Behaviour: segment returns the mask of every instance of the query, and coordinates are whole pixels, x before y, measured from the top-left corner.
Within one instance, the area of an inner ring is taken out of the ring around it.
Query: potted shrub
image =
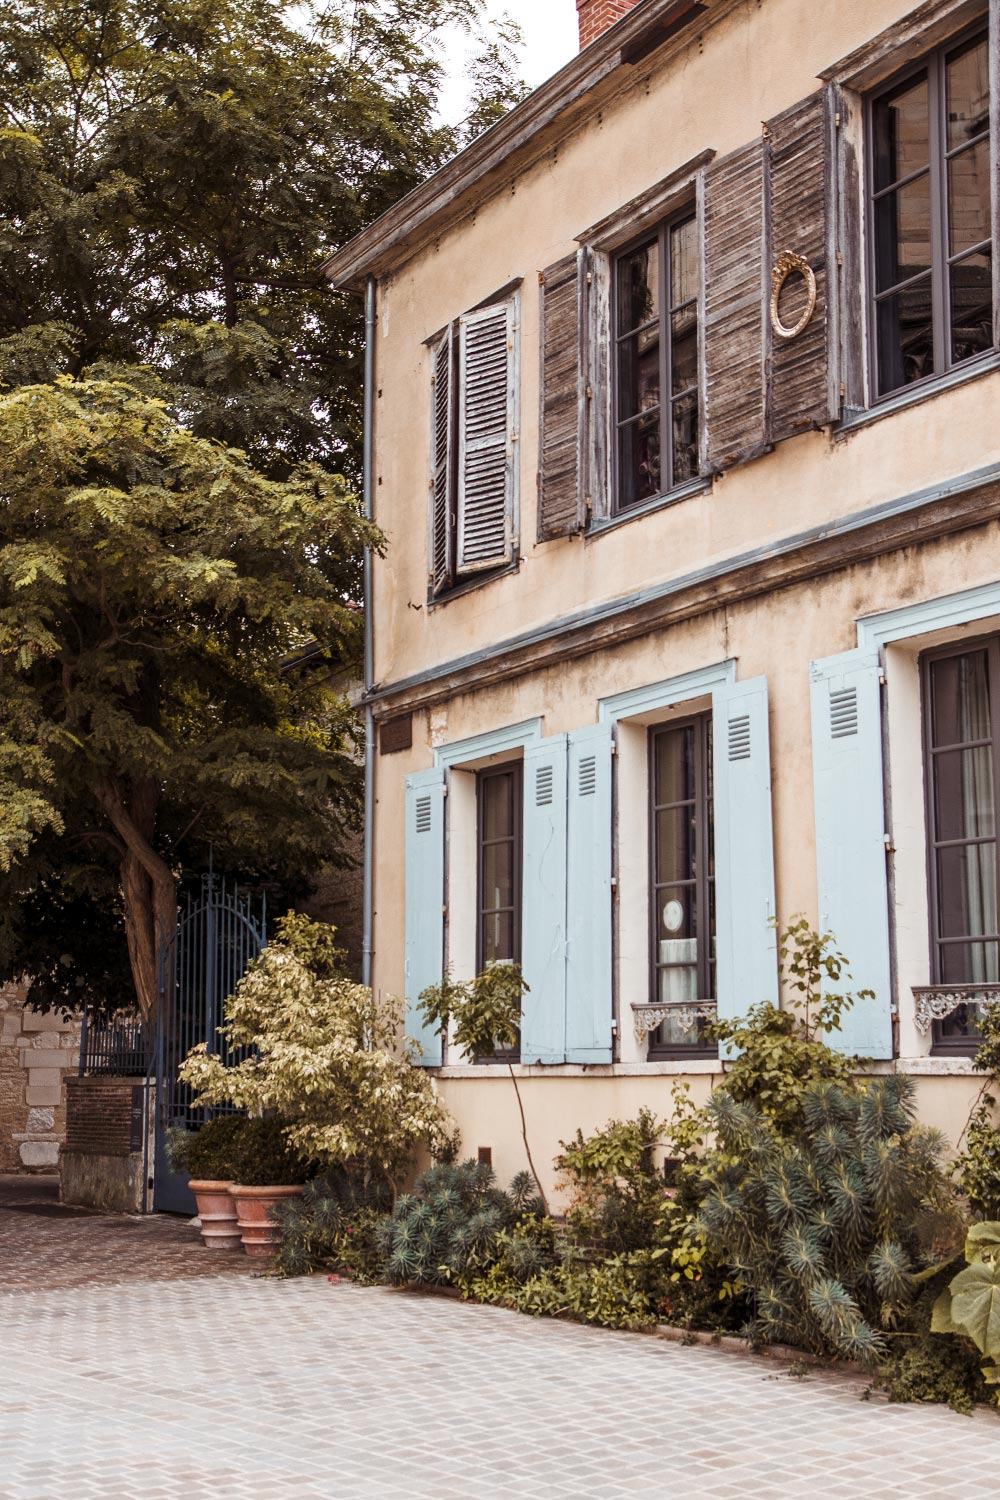
[[[209,1120],[196,1131],[173,1131],[168,1146],[170,1165],[175,1171],[187,1171],[190,1175],[189,1186],[196,1200],[203,1244],[209,1250],[238,1250],[242,1244],[235,1205],[230,1193],[232,1182],[233,1147],[244,1121],[241,1116],[228,1115]]]
[[[232,1145],[232,1168],[235,1180],[228,1186],[242,1243],[247,1255],[266,1258],[274,1253],[280,1232],[274,1211],[282,1201],[301,1195],[309,1172],[307,1163],[288,1143],[282,1122],[273,1118],[251,1119],[238,1116],[238,1127]]]

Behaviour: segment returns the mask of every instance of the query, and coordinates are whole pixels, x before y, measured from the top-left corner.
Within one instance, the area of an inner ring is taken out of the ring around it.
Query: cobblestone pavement
[[[0,1176],[0,1292],[54,1288],[77,1288],[133,1280],[171,1280],[222,1274],[248,1274],[252,1268],[245,1259],[205,1253],[198,1235],[185,1220],[159,1214],[144,1218],[93,1214],[58,1203],[58,1179],[45,1176]]]
[[[56,1285],[41,1272],[34,1290],[0,1294],[0,1358],[4,1395],[0,1433],[0,1500],[418,1500],[594,1500],[598,1497],[697,1500],[859,1500],[874,1495],[929,1500],[997,1495],[1000,1420],[988,1413],[965,1419],[946,1410],[861,1401],[862,1381],[819,1372],[795,1380],[780,1368],[749,1357],[521,1317],[515,1313],[314,1278],[289,1282],[234,1275],[172,1279],[176,1241],[161,1249],[160,1234],[192,1231],[163,1225],[116,1263],[117,1284]],[[40,1218],[52,1240],[114,1223]],[[142,1280],[143,1246],[152,1272],[166,1252],[169,1269]],[[108,1252],[126,1241],[105,1227]]]

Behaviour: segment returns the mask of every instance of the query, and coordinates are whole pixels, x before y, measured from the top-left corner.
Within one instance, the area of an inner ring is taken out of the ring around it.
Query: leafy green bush
[[[1000,1222],[980,1222],[972,1226],[967,1235],[964,1254],[967,1263],[942,1292],[933,1309],[931,1331],[935,1333],[960,1335],[971,1340],[983,1356],[983,1378],[987,1384],[1000,1386]]]
[[[1000,1220],[1000,1119],[998,1115],[996,1098],[985,1087],[965,1131],[965,1149],[958,1159],[957,1167],[962,1188],[973,1210],[988,1220]],[[994,1002],[984,1007],[981,1023],[982,1040],[975,1057],[975,1068],[989,1075],[992,1084],[1000,1085],[1000,1003]]]
[[[418,1177],[413,1193],[399,1198],[392,1213],[379,1228],[379,1243],[386,1279],[395,1284],[415,1283],[442,1284],[467,1281],[473,1274],[494,1265],[501,1250],[500,1234],[511,1230],[525,1217],[542,1218],[544,1211],[535,1184],[528,1173],[517,1174],[508,1193],[497,1187],[493,1169],[484,1163],[469,1161],[460,1164],[438,1163]]]
[[[832,934],[816,933],[804,918],[796,917],[779,937],[779,954],[784,989],[790,1003],[783,1009],[766,1001],[751,1006],[745,1018],[720,1019],[708,1025],[707,1034],[736,1052],[728,1064],[722,1087],[736,1102],[753,1104],[781,1130],[793,1129],[800,1121],[804,1094],[814,1083],[835,1082],[846,1088],[853,1087],[854,1061],[829,1047],[825,1039],[841,1028],[842,1016],[856,1003],[871,1000],[871,991],[824,993],[823,983],[838,983],[847,975],[847,960],[836,948]]]
[[[207,1121],[194,1131],[173,1131],[168,1142],[168,1160],[173,1171],[187,1172],[191,1179],[229,1181],[245,1186],[281,1186],[302,1184],[310,1174],[311,1162],[289,1144],[284,1123],[274,1118],[251,1119],[241,1114],[225,1114]]]
[[[897,1324],[916,1299],[924,1267],[949,1249],[959,1222],[954,1196],[940,1162],[942,1137],[913,1122],[913,1082],[895,1075],[850,1091],[830,1083],[812,1083],[803,1095],[801,1128],[787,1131],[757,1108],[719,1090],[706,1111],[716,1139],[701,1168],[705,1196],[698,1222],[709,1247],[725,1259],[752,1299],[753,1315],[748,1331],[755,1342],[786,1342],[813,1351],[875,1363],[886,1355],[885,1331]]]
[[[232,1181],[234,1146],[242,1121],[241,1115],[221,1115],[204,1123],[196,1130],[172,1130],[169,1134],[167,1151],[169,1164],[173,1171],[186,1173],[194,1180]]]
[[[278,1273],[287,1276],[303,1275],[321,1269],[346,1274],[367,1285],[381,1280],[381,1261],[377,1243],[378,1227],[391,1208],[391,1193],[383,1182],[362,1180],[341,1170],[306,1184],[302,1197],[278,1204],[273,1215],[282,1232],[275,1264]]]

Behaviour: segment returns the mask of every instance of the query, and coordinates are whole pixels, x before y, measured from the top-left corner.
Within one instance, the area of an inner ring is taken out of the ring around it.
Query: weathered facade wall
[[[64,1138],[66,1117],[65,1080],[79,1065],[80,1022],[64,1020],[58,1013],[41,1014],[25,1006],[21,987],[10,985],[0,988],[0,1172],[55,1171],[61,1142]]]

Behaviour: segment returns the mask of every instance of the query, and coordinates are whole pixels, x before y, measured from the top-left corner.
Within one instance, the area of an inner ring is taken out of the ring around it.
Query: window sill
[[[514,557],[510,562],[496,568],[483,571],[462,579],[446,591],[436,596],[428,594],[427,607],[429,612],[437,609],[464,595],[506,576],[518,572],[521,560],[519,553],[515,552]]]
[[[833,426],[832,433],[834,440],[848,437],[858,430],[882,419],[934,398],[944,392],[989,375],[1000,370],[1000,354],[993,352],[954,369],[943,375],[904,389],[880,399],[867,409],[854,412]]]
[[[635,1077],[674,1077],[697,1074],[722,1075],[723,1065],[718,1057],[702,1057],[680,1061],[659,1060],[646,1062],[603,1064],[515,1064],[513,1070],[516,1077],[525,1079],[599,1077],[612,1078]],[[498,1069],[495,1064],[450,1064],[426,1070],[441,1080],[493,1079],[500,1081],[509,1080],[509,1073],[506,1068]]]
[[[611,515],[593,518],[586,529],[585,538],[589,540],[627,523],[685,500],[711,491],[713,486],[713,475],[703,475],[661,495]]]

